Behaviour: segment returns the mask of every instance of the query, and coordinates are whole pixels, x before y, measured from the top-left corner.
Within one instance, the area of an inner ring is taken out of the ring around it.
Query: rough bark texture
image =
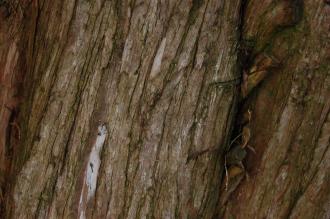
[[[15,36],[1,51],[2,61],[11,66],[0,70],[4,77],[19,65],[18,74],[25,75],[24,95],[17,121],[20,131],[19,142],[16,146],[12,186],[6,189],[6,216],[16,218],[69,218],[73,217],[118,218],[189,218],[196,217],[211,218],[217,204],[223,166],[221,159],[228,141],[238,93],[237,81],[239,74],[237,63],[237,51],[240,1],[198,1],[87,1],[83,0],[57,1],[44,0],[27,2],[26,7],[21,9],[20,36]],[[6,117],[2,116],[6,134],[10,126]],[[26,39],[24,51],[17,43],[19,39]],[[212,149],[210,153],[197,154],[208,148]],[[9,143],[3,137],[2,148]],[[19,58],[27,63],[22,67]],[[8,109],[2,107],[2,114]]]
[[[245,109],[251,109],[252,117],[250,124],[251,134],[250,145],[255,149],[256,153],[250,152],[245,162],[249,175],[249,180],[243,181],[226,205],[225,218],[318,218],[330,219],[330,152],[329,147],[330,133],[330,6],[324,1],[307,0],[303,1],[266,1],[252,0],[247,2],[244,20],[243,37],[246,43],[252,47],[251,59],[263,53],[279,62],[274,70],[269,71],[265,79],[255,91],[250,94],[245,104]]]
[[[1,216],[8,218],[212,218],[215,214],[221,218],[330,218],[330,212],[330,142],[330,96],[329,53],[330,7],[328,1],[298,0],[248,0],[195,0],[127,1],[49,0],[15,1],[0,1],[0,184]],[[226,161],[231,140],[245,130],[249,130],[250,136],[243,135],[241,140],[255,149],[255,154],[247,149],[248,155],[243,162],[249,176],[247,180],[241,167],[232,168]],[[241,117],[251,110],[251,119],[242,129]],[[240,100],[239,85],[240,81],[244,92]],[[241,82],[241,64],[244,72]],[[226,178],[225,169],[230,170]]]

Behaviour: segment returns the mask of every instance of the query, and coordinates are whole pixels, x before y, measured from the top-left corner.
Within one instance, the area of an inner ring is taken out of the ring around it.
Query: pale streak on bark
[[[79,218],[83,219],[85,218],[86,204],[95,194],[99,169],[101,163],[100,154],[104,145],[104,143],[106,139],[107,134],[107,130],[105,125],[102,125],[98,126],[98,132],[97,136],[96,141],[89,156],[85,172],[85,177],[83,183],[83,185],[80,197],[78,214]]]
[[[150,75],[150,79],[152,79],[160,72],[161,68],[162,60],[166,44],[166,38],[164,38],[161,43],[154,59],[153,65],[152,66]]]

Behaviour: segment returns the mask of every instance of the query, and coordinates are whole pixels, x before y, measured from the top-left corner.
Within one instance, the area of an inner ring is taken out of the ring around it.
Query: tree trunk
[[[289,1],[225,0],[141,1],[35,0],[27,1],[0,1],[0,180],[1,216],[5,218],[259,218],[330,218],[330,212],[330,150],[330,98],[329,49],[330,7],[327,1]],[[236,163],[229,162],[230,155],[237,147],[248,155]],[[247,120],[243,117],[250,112],[251,116]]]

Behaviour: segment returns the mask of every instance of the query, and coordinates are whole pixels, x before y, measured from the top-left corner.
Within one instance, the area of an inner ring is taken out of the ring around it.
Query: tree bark
[[[47,0],[15,1],[0,1],[0,156],[1,216],[7,218],[263,218],[330,218],[330,188],[329,183],[330,151],[330,98],[329,51],[330,7],[327,1],[275,1],[203,0],[163,1]],[[244,167],[229,163],[230,148],[238,146],[248,153],[243,162]],[[251,111],[251,117],[247,122],[242,118]]]
[[[251,93],[245,102],[244,108],[251,110],[252,114],[250,123],[251,137],[249,143],[255,150],[255,154],[249,152],[245,163],[249,176],[249,180],[244,180],[233,194],[227,204],[221,208],[225,211],[224,218],[315,218],[330,218],[330,152],[329,148],[330,136],[330,38],[330,6],[328,1],[263,1],[251,0],[246,3],[242,39],[248,44],[251,58],[264,54],[277,60],[277,66],[268,72],[264,80],[257,89]]]
[[[7,186],[5,213],[7,217],[20,218],[69,218],[73,217],[116,218],[185,218],[198,217],[211,218],[216,207],[223,166],[221,159],[228,141],[238,93],[237,47],[239,38],[239,1],[121,1],[45,1],[29,1],[24,8],[17,8],[23,26],[18,31],[23,31],[18,39],[26,40],[24,50],[13,39],[2,52],[5,63],[13,63],[11,69],[2,70],[4,77],[23,59],[27,64],[16,72],[25,76],[24,91],[17,121],[19,125],[20,139],[13,154],[12,187]],[[6,130],[19,129],[9,125],[7,120],[1,122],[7,126]],[[210,152],[198,153],[210,148]]]

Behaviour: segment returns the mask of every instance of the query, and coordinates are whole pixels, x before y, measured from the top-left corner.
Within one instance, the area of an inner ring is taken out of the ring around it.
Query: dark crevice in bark
[[[229,150],[235,146],[235,144],[232,144],[239,140],[238,136],[242,135],[242,127],[240,124],[240,119],[242,116],[242,108],[244,108],[245,101],[241,95],[241,88],[243,77],[244,71],[250,67],[252,60],[251,54],[253,49],[247,45],[244,38],[243,34],[244,22],[247,4],[248,4],[248,0],[241,0],[239,12],[239,20],[237,33],[238,35],[238,45],[236,49],[237,55],[237,69],[239,73],[240,77],[229,81],[218,83],[215,85],[220,86],[238,86],[239,94],[237,100],[234,105],[236,107],[232,107],[234,116],[233,125],[229,126],[229,133],[230,138],[228,140],[227,145],[225,149],[225,154],[229,152]],[[224,173],[222,177],[226,177]]]
[[[155,163],[157,163],[159,161],[160,157],[160,151],[162,146],[166,125],[168,113],[172,105],[172,99],[173,99],[172,97],[167,108],[165,112],[163,121],[162,128],[161,136],[159,140],[157,149]],[[157,165],[154,165],[152,172],[152,176],[150,177],[154,180],[152,181],[156,181],[156,176],[155,176],[157,169]],[[155,191],[152,193],[152,197],[151,199],[153,203],[157,203],[156,202],[155,196],[156,197]],[[154,212],[154,209],[150,211],[150,212]],[[154,187],[153,190],[155,190],[156,189]],[[156,182],[155,185],[157,185]]]
[[[13,51],[16,57],[15,66],[9,69],[6,76],[5,71],[8,63],[4,62],[4,66],[0,70],[0,100],[2,104],[0,110],[1,116],[5,115],[4,118],[0,118],[1,122],[5,121],[7,112],[9,114],[4,131],[5,135],[0,137],[4,143],[3,148],[0,148],[2,152],[0,159],[0,218],[8,216],[12,205],[12,199],[10,196],[16,174],[16,169],[15,162],[17,159],[17,155],[21,153],[20,150],[21,143],[25,133],[22,123],[22,101],[26,93],[23,88],[27,73],[26,69],[29,65],[31,56],[30,41],[35,35],[35,28],[37,20],[36,16],[33,10],[28,14],[33,19],[29,20],[24,20],[25,13],[25,9],[33,9],[33,5],[28,3],[1,1],[0,4],[0,53],[5,51],[6,47],[10,45],[9,52]],[[5,59],[2,61],[14,62],[8,58],[8,54],[0,57]],[[11,78],[6,81],[6,77]],[[5,114],[1,114],[4,109]]]
[[[243,71],[247,69],[251,66],[252,58],[251,53],[252,55],[252,50],[253,48],[249,44],[244,37],[244,26],[248,0],[241,0],[241,3],[239,13],[238,35],[238,46],[237,51],[238,55],[237,64],[238,70],[240,73],[240,82],[242,82],[243,75]]]
[[[251,55],[252,49],[246,42],[243,35],[246,9],[249,0],[241,0],[239,12],[239,19],[238,28],[237,32],[238,36],[237,57],[237,69],[239,73],[240,77],[227,82],[223,82],[216,85],[225,86],[233,86],[238,85],[240,91],[240,87],[242,83],[244,71],[246,71],[251,65],[252,59]],[[234,108],[234,124],[231,129],[230,133],[229,143],[237,140],[237,136],[241,135],[242,127],[238,123],[237,118],[241,118],[241,113],[240,109],[242,109],[244,105],[244,100],[241,96],[241,91],[239,94],[238,102]],[[226,148],[227,151],[231,148]]]

